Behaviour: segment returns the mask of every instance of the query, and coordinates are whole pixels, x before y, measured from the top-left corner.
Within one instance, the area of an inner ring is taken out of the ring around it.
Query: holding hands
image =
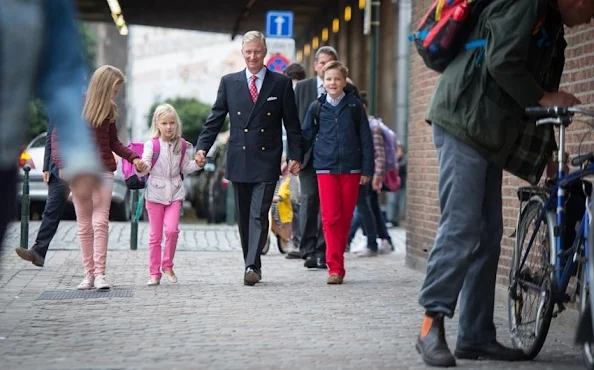
[[[195,155],[195,160],[199,167],[204,167],[206,163],[206,152],[203,150],[198,150]]]
[[[289,163],[289,170],[291,173],[291,174],[295,175],[295,176],[299,174],[301,165],[299,161],[294,160],[290,160]]]
[[[132,163],[133,163],[136,168],[137,171],[142,172],[146,170],[147,169],[147,165],[141,160],[139,158],[135,158]]]

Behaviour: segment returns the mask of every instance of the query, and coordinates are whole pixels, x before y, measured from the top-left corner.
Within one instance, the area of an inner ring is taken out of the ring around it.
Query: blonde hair
[[[248,32],[244,34],[242,42],[242,48],[244,44],[249,43],[255,41],[260,41],[265,49],[267,49],[266,40],[265,35],[258,31],[248,31]]]
[[[180,138],[182,134],[182,124],[177,112],[173,106],[169,104],[165,103],[157,106],[154,112],[152,120],[151,131],[151,137],[156,138],[162,136],[158,127],[158,120],[169,113],[173,115],[177,125],[176,133],[173,139]]]
[[[120,86],[125,82],[125,78],[120,69],[110,65],[103,65],[94,72],[90,81],[86,96],[83,112],[83,116],[89,123],[92,127],[97,128],[106,120],[112,122],[116,120],[117,116],[117,106],[113,99],[115,89]]]
[[[324,65],[323,70],[324,75],[328,70],[330,70],[334,69],[339,71],[342,75],[345,80],[349,79],[348,78],[348,70],[346,66],[345,65],[338,61],[331,61]]]

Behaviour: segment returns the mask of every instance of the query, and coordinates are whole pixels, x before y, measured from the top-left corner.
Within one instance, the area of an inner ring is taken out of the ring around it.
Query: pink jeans
[[[165,205],[148,201],[145,201],[148,214],[150,226],[149,243],[149,270],[151,277],[159,279],[161,276],[161,268],[165,271],[172,270],[173,266],[173,259],[175,254],[179,233],[179,224],[182,201],[175,201],[169,205]],[[163,237],[163,230],[165,233],[165,249],[162,257],[162,249],[161,245]]]
[[[86,273],[97,276],[105,273],[106,260],[108,240],[109,218],[114,178],[113,172],[103,173],[103,181],[99,189],[93,193],[92,199],[81,199],[77,197],[73,197],[73,202],[76,214],[78,229],[78,236],[81,247],[82,257],[83,263]]]

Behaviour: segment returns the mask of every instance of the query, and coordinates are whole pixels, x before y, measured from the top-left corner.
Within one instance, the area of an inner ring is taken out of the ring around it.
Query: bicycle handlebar
[[[529,107],[524,110],[526,114],[531,117],[542,117],[561,118],[570,117],[577,113],[592,117],[594,117],[594,112],[585,110],[584,109],[572,106],[568,107],[564,106],[549,106],[547,107],[537,106],[535,107]]]

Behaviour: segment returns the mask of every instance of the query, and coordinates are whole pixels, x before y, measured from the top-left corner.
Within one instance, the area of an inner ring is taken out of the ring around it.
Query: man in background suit
[[[244,35],[242,45],[242,52],[247,68],[239,72],[225,75],[221,80],[215,103],[198,139],[196,158],[199,164],[204,165],[206,154],[213,144],[223,125],[226,115],[230,114],[230,134],[227,146],[227,161],[226,176],[233,184],[238,225],[245,263],[244,284],[252,286],[261,281],[261,252],[268,235],[269,212],[276,184],[279,179],[283,149],[282,138],[282,126],[284,122],[287,135],[289,167],[294,176],[299,173],[301,159],[301,132],[291,79],[284,75],[270,71],[265,67],[263,62],[267,52],[265,36],[260,32],[251,30]]]
[[[67,200],[70,190],[68,183],[60,178],[58,169],[51,159],[51,135],[54,127],[50,123],[47,131],[44,155],[43,174],[43,180],[48,186],[48,196],[45,205],[42,217],[42,221],[34,244],[31,249],[27,249],[19,247],[14,250],[22,259],[32,262],[33,266],[44,267],[45,258],[51,241],[55,235],[67,203]]]
[[[305,259],[304,267],[326,269],[325,252],[326,247],[321,222],[319,197],[316,172],[313,167],[312,148],[304,155],[299,178],[301,187],[301,204],[299,212],[300,234],[301,234],[300,251],[302,258]],[[336,50],[330,46],[323,46],[317,50],[314,60],[314,69],[317,75],[311,78],[298,82],[295,87],[295,95],[297,107],[301,124],[304,122],[306,113],[312,102],[325,92],[323,85],[323,67],[330,61],[339,60]],[[358,95],[357,88],[348,82],[344,92],[354,92]]]

